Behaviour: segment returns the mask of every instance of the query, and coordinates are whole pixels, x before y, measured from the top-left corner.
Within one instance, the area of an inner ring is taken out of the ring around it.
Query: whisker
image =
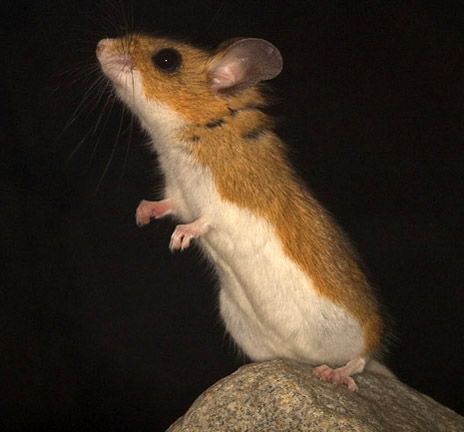
[[[66,86],[85,85],[80,98],[76,102],[74,109],[59,135],[59,138],[75,125],[79,118],[90,123],[83,136],[65,158],[66,167],[81,152],[86,143],[91,142],[90,155],[85,157],[86,161],[82,167],[82,172],[93,170],[96,164],[100,165],[101,155],[105,147],[104,156],[108,150],[110,154],[105,157],[104,165],[93,192],[97,195],[104,186],[109,175],[113,172],[112,168],[117,158],[119,163],[119,155],[123,156],[122,170],[119,176],[119,187],[121,187],[127,169],[134,133],[134,125],[135,119],[131,114],[128,120],[126,106],[117,105],[121,109],[119,123],[116,123],[117,133],[112,146],[102,146],[102,142],[105,138],[105,131],[114,118],[114,109],[117,97],[110,81],[101,72],[101,68],[95,57],[95,48],[98,40],[107,37],[121,37],[121,43],[119,47],[126,53],[130,51],[133,43],[134,13],[134,6],[132,0],[128,3],[122,0],[104,0],[96,6],[97,14],[89,12],[87,24],[96,21],[95,26],[99,31],[85,30],[85,34],[79,37],[63,38],[63,46],[69,53],[67,63],[60,70],[57,81],[56,92],[61,86],[63,81]],[[134,75],[130,76],[131,82],[127,83],[132,86],[132,97],[134,97],[135,88]],[[76,61],[76,57],[83,57],[94,61]],[[121,139],[128,140],[121,149]],[[122,66],[120,73],[125,73]],[[76,29],[82,32],[82,28]]]
[[[105,94],[107,94],[107,98],[103,106],[103,107],[104,108],[99,110],[99,114],[97,118],[97,121],[94,122],[94,126],[91,130],[92,132],[90,136],[91,137],[94,135],[98,128],[100,123],[101,117],[103,116],[106,109],[112,98],[112,93],[107,91],[112,89],[110,87],[110,84],[107,82],[103,88],[101,89],[96,101],[95,106],[92,111],[95,111],[98,104],[100,104],[101,100]],[[91,112],[89,112],[85,115],[84,119],[87,119],[91,114]]]
[[[102,124],[100,133],[98,136],[91,154],[86,170],[90,169],[92,163],[98,148],[100,142],[110,118],[110,115],[114,108],[116,99],[110,94],[104,106],[101,110],[98,118],[93,130],[93,133],[91,133],[91,137],[93,137],[100,125],[101,120],[106,113],[106,118]]]
[[[110,0],[105,0],[103,7],[104,9],[102,14],[102,18],[105,19],[106,23],[111,30],[111,32],[116,36],[120,36],[121,30],[117,23],[121,21],[121,17],[117,17],[118,6],[114,2]],[[113,16],[109,13],[114,11]]]
[[[121,186],[125,173],[129,157],[130,150],[133,134],[134,122],[134,118],[132,114],[130,116],[130,120],[128,129],[129,131],[126,148],[123,165],[122,172],[120,176],[119,183]],[[132,72],[131,74],[132,92],[132,99],[134,102],[135,92],[135,87],[134,76]]]
[[[112,149],[111,153],[105,166],[102,174],[100,178],[96,187],[95,194],[98,194],[99,191],[102,183],[105,177],[114,158],[119,141],[120,136],[122,129],[124,117],[125,108],[123,105],[123,108],[121,112],[119,125],[117,134],[115,142]]]
[[[65,70],[56,75],[56,80],[60,79],[60,84],[51,91],[55,92],[65,87],[72,87],[78,83],[84,83],[87,81],[94,82],[94,80],[102,78],[98,66],[92,65],[88,65],[77,68]]]
[[[92,129],[89,130],[79,142],[67,158],[66,161],[66,165],[70,162],[85,141],[91,138],[95,135],[110,99],[111,95],[110,93],[104,105],[103,109],[101,109],[98,117]],[[103,96],[107,90],[110,86],[109,82],[106,82],[105,86],[100,89],[98,98],[93,110],[87,112],[83,119],[87,119],[90,115],[96,108],[100,102]]]
[[[104,80],[104,78],[102,77],[98,77],[94,82],[87,90],[82,97],[81,101],[80,102],[73,112],[70,119],[65,125],[59,137],[61,137],[64,132],[75,122],[78,117],[78,115],[81,110],[90,97],[93,96],[92,90],[93,91],[97,85],[101,84],[102,80]]]
[[[74,148],[70,154],[68,156],[65,161],[65,166],[68,166],[70,162],[74,157],[80,149],[83,143],[87,140],[88,136],[87,135],[89,134],[86,134],[78,143]]]
[[[116,151],[120,138],[122,130],[124,117],[125,117],[125,113],[126,109],[123,104],[119,124],[118,131],[114,146],[113,146],[112,150],[99,181],[96,187],[95,193],[98,193],[99,190],[103,181],[106,176],[110,166],[114,158]],[[122,64],[119,74],[122,74],[127,66],[123,65]],[[132,81],[132,85],[134,86],[133,75],[131,74]]]
[[[69,76],[80,75],[84,80],[88,76],[84,73],[92,73],[99,72],[100,68],[98,64],[94,63],[87,63],[81,62],[75,64],[67,69],[62,69],[58,75],[59,76]]]
[[[132,0],[129,0],[129,4],[130,8],[129,13],[130,23],[130,27],[129,29],[131,33],[135,30],[135,23],[134,8],[134,4]]]
[[[133,135],[133,128],[134,124],[133,117],[134,116],[130,115],[129,125],[128,126],[123,133],[127,132],[127,142],[125,151],[124,155],[122,168],[118,183],[119,183],[119,188],[121,188],[122,184],[126,171],[130,153]]]

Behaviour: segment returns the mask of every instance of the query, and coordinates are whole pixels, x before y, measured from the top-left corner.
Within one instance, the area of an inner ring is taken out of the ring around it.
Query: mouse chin
[[[132,74],[134,70],[133,63],[129,56],[125,55],[119,55],[115,55],[105,56],[107,58],[99,58],[101,68],[104,74],[116,85],[124,85],[129,84],[129,82],[132,78]]]

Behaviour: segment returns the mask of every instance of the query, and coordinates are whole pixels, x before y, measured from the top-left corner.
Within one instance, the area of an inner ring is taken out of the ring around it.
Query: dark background
[[[119,108],[97,98],[102,84],[85,94],[97,77],[94,49],[98,39],[132,28],[163,32],[210,47],[233,36],[267,37],[281,49],[286,67],[273,84],[278,131],[289,145],[292,162],[323,204],[333,213],[357,247],[394,320],[397,341],[392,345],[388,363],[403,381],[464,414],[463,258],[462,229],[464,110],[464,9],[459,2],[425,1],[201,1],[101,1],[1,2],[1,192],[0,383],[0,422],[3,430],[162,430],[183,413],[200,392],[242,364],[217,317],[215,282],[194,249],[173,256],[167,248],[173,223],[166,219],[139,230],[134,223],[134,212],[141,198],[155,198],[161,181],[152,156],[143,144],[146,139]]]

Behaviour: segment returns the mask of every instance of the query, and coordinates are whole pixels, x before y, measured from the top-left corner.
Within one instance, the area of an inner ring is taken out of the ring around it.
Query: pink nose
[[[102,53],[106,47],[110,44],[111,40],[112,39],[103,39],[99,41],[96,48],[96,54],[98,55]]]

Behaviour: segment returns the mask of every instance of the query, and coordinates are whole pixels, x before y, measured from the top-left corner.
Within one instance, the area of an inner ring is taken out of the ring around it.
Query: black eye
[[[182,60],[180,53],[176,50],[172,48],[166,48],[159,51],[152,56],[152,61],[154,65],[162,71],[166,73],[172,73],[176,72],[179,68],[181,64]]]

